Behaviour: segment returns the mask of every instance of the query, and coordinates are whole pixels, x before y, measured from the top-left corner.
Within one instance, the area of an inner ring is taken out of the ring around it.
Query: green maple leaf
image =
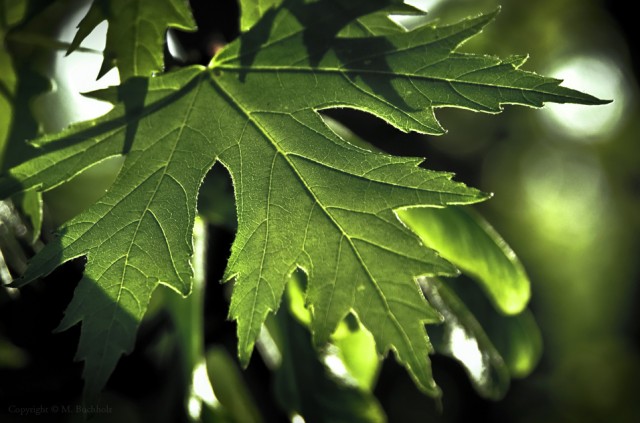
[[[83,40],[104,20],[108,20],[109,24],[103,62],[98,77],[102,76],[114,66],[118,68],[121,80],[125,80],[133,76],[149,76],[164,70],[164,59],[163,54],[166,28],[176,28],[185,31],[196,31],[196,25],[186,0],[94,0],[90,9],[78,26],[78,30],[68,50],[68,54],[77,49]]]
[[[5,42],[6,34],[9,28],[8,18],[4,16],[6,13],[2,7],[2,15],[0,15],[0,111],[0,164],[4,155],[4,151],[10,134],[11,123],[13,115],[13,101],[17,85],[17,76],[14,67],[12,58],[6,46]]]
[[[317,110],[334,107],[349,107],[373,113],[403,131],[437,134],[444,132],[433,114],[436,107],[462,107],[485,112],[499,112],[503,103],[539,106],[545,101],[599,104],[601,100],[560,86],[558,81],[520,70],[523,58],[500,59],[453,52],[458,45],[479,32],[494,16],[481,16],[448,26],[426,26],[410,31],[368,24],[380,20],[337,21],[334,9],[286,1],[282,8],[272,9],[248,32],[219,52],[208,67],[195,66],[149,79],[132,78],[120,88],[93,94],[118,104],[108,115],[36,141],[42,151],[38,157],[10,170],[0,181],[2,195],[33,188],[48,191],[92,165],[111,156],[126,155],[126,160],[114,184],[102,199],[61,228],[58,239],[37,254],[18,286],[50,273],[60,263],[86,255],[86,269],[59,329],[83,322],[77,358],[85,361],[85,394],[94,400],[122,353],[132,350],[137,326],[158,283],[188,295],[192,273],[189,263],[198,189],[206,173],[216,161],[225,166],[233,178],[239,226],[224,280],[235,280],[229,315],[238,321],[239,357],[246,365],[266,316],[277,309],[288,277],[299,267],[308,274],[307,304],[312,313],[311,327],[315,344],[323,344],[346,314],[354,313],[373,335],[380,354],[392,349],[422,390],[434,396],[440,392],[432,378],[428,353],[432,350],[423,324],[440,322],[441,315],[427,303],[415,280],[420,275],[456,275],[455,267],[424,246],[398,219],[395,210],[410,207],[441,207],[451,204],[468,204],[487,199],[487,195],[451,180],[451,174],[420,169],[421,159],[395,157],[357,147],[344,141],[327,127]]]
[[[241,18],[240,27],[241,31],[246,31],[252,27],[268,10],[283,2],[281,0],[239,0],[239,3],[241,11]]]
[[[322,4],[318,3],[314,13],[318,16],[326,15],[326,11],[331,11],[332,18],[330,23],[325,22],[325,31],[337,23],[339,26],[352,19],[361,23],[364,15],[373,12],[386,12],[384,13],[377,13],[373,16],[369,15],[365,20],[369,21],[373,20],[376,24],[387,28],[391,26],[397,27],[388,18],[387,14],[391,13],[398,14],[422,14],[422,11],[404,3],[404,0],[353,0],[349,2],[342,0],[324,0]],[[238,0],[241,11],[240,30],[244,32],[248,30],[265,15],[271,12],[277,7],[283,4],[287,5],[295,2],[282,0]],[[356,25],[362,30],[364,25]],[[372,35],[371,31],[367,29],[367,34]]]

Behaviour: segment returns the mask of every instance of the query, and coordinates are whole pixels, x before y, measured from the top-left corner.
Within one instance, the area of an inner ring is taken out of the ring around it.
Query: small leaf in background
[[[437,250],[442,256],[457,266],[465,273],[475,278],[482,286],[500,311],[509,314],[517,314],[523,310],[530,298],[530,283],[523,267],[513,251],[493,228],[480,216],[467,208],[455,207],[448,207],[443,209],[423,208],[413,208],[398,211],[399,217],[417,234],[427,247]]]
[[[542,350],[543,346],[541,333],[530,311],[526,310],[516,316],[502,317],[503,321],[499,324],[490,325],[486,330],[496,347],[500,352],[506,363],[513,378],[522,378],[528,376],[533,370],[538,363],[542,355]]]
[[[263,330],[267,332],[261,338],[268,336],[272,343],[271,348],[278,358],[275,371],[276,383],[276,396],[281,406],[292,418],[296,415],[301,415],[306,421],[321,422],[382,422],[386,421],[383,411],[372,392],[372,386],[365,386],[354,379],[340,355],[340,350],[332,345],[326,345],[320,355],[313,346],[309,332],[289,312],[284,306],[275,316],[269,318]],[[375,345],[369,344],[370,352],[375,353]],[[377,368],[377,358],[373,369]]]
[[[461,269],[463,273],[476,279],[496,308],[480,307],[483,298],[474,297],[472,287],[465,286],[465,296],[462,300],[453,288],[460,288],[465,281],[444,281],[434,278],[423,278],[421,285],[429,301],[445,317],[442,327],[431,327],[430,334],[437,351],[453,357],[463,364],[477,391],[488,398],[499,399],[506,393],[510,377],[522,377],[531,372],[541,355],[541,340],[539,331],[530,313],[524,309],[530,294],[529,280],[519,260],[509,246],[483,218],[467,208],[457,207],[448,207],[443,209],[417,208],[398,210],[398,215],[421,239],[427,247],[435,249],[445,258]]]
[[[228,421],[240,423],[258,423],[263,421],[255,404],[251,394],[245,383],[240,369],[235,361],[223,347],[211,347],[206,354],[207,371],[216,397],[222,411],[228,417]]]
[[[460,300],[477,321],[507,365],[512,378],[522,378],[531,373],[541,358],[543,345],[540,330],[531,312],[527,308],[517,315],[507,315],[497,310],[494,304],[487,297],[485,291],[464,276],[453,279],[447,279],[441,283],[446,285],[447,289]]]
[[[457,359],[464,367],[474,387],[482,396],[493,399],[500,399],[505,395],[509,386],[510,377],[508,368],[500,354],[491,342],[481,326],[462,301],[440,281],[434,278],[422,278],[421,284],[428,300],[444,317],[444,321],[441,327],[435,326],[430,329],[430,335],[436,351]]]
[[[284,0],[239,0],[241,15],[240,29],[243,33],[248,30],[270,9],[282,3]]]
[[[70,53],[77,49],[85,38],[104,20],[108,21],[109,25],[103,63],[99,73],[98,78],[107,73],[113,66],[117,66],[122,82],[133,76],[148,76],[164,71],[164,57],[163,52],[167,28],[175,28],[184,31],[195,31],[196,27],[187,0],[94,0],[91,7],[82,21],[68,51]]]
[[[375,347],[375,341],[371,333],[366,330],[353,315],[349,314],[338,326],[336,330],[331,336],[331,347],[332,353],[330,357],[326,356],[330,361],[335,362],[337,367],[341,368],[342,377],[346,378],[351,383],[355,383],[362,389],[369,391],[373,390],[380,368],[381,358],[378,354]],[[309,330],[311,326],[312,317],[305,305],[306,277],[303,272],[296,270],[287,284],[286,295],[290,313]]]
[[[43,212],[42,193],[34,189],[26,191],[17,194],[14,198],[15,203],[17,204],[23,214],[27,218],[30,227],[27,230],[29,234],[29,241],[33,245],[40,236],[41,226],[42,226]]]
[[[375,341],[371,333],[366,330],[357,320],[353,315],[348,315],[332,336],[331,342],[336,348],[336,354],[341,360],[346,370],[350,376],[357,384],[361,389],[370,390],[374,388],[380,368],[381,358],[377,353],[375,346]]]

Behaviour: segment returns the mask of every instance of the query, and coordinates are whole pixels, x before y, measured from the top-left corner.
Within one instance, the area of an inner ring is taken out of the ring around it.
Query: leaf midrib
[[[307,73],[316,74],[321,73],[343,75],[347,74],[360,75],[365,74],[375,76],[381,76],[393,79],[400,77],[410,80],[415,79],[430,81],[446,82],[450,84],[467,85],[482,87],[489,87],[499,89],[506,89],[524,92],[552,94],[557,97],[569,100],[575,100],[575,97],[541,90],[537,90],[537,88],[553,81],[547,81],[534,87],[530,88],[515,87],[507,85],[503,85],[461,80],[450,78],[412,74],[392,71],[375,70],[363,68],[320,68],[288,66],[284,67],[272,66],[248,66],[216,65],[213,69],[217,69],[229,71],[237,71],[237,73],[249,72],[280,73]],[[468,73],[464,75],[485,70],[494,67],[505,65],[502,61],[487,68],[482,68]]]

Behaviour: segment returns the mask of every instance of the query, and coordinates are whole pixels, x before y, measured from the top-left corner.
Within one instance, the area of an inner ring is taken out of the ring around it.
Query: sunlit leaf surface
[[[113,155],[127,156],[111,189],[95,204],[60,228],[58,238],[40,251],[17,286],[49,273],[63,262],[86,255],[86,269],[59,329],[83,322],[77,358],[85,361],[85,390],[90,400],[101,390],[121,354],[132,350],[136,331],[155,286],[162,283],[187,296],[191,282],[192,233],[198,189],[207,171],[218,161],[230,172],[235,187],[238,228],[224,280],[235,280],[229,315],[238,323],[238,349],[241,361],[246,365],[267,315],[278,308],[288,276],[299,267],[308,275],[306,301],[312,314],[311,328],[315,344],[324,344],[341,320],[352,312],[371,333],[381,354],[392,348],[421,390],[436,397],[440,393],[432,377],[428,353],[432,350],[423,324],[440,322],[441,314],[426,302],[415,279],[421,275],[456,275],[455,267],[428,248],[396,218],[395,210],[414,206],[431,207],[475,203],[488,196],[451,180],[452,174],[420,169],[421,159],[395,157],[362,149],[343,140],[327,127],[317,111],[324,108],[350,107],[376,115],[401,130],[435,134],[444,132],[434,115],[435,107],[456,107],[495,113],[505,104],[541,105],[546,101],[598,104],[598,99],[560,86],[558,81],[520,70],[523,57],[499,58],[458,53],[454,49],[489,23],[494,15],[479,16],[448,26],[423,26],[407,32],[392,26],[374,26],[354,19],[387,6],[387,2],[337,1],[330,3],[291,1],[269,11],[247,32],[218,53],[208,67],[194,66],[149,79],[130,78],[121,87],[93,94],[118,104],[108,115],[36,141],[42,155],[8,171],[0,180],[1,195],[34,188],[45,191],[61,184],[88,167]],[[355,24],[361,26],[357,38],[339,37]]]

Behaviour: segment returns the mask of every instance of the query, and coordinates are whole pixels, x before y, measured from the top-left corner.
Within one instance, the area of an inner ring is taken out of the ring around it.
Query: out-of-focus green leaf
[[[344,377],[348,378],[353,381],[361,388],[370,392],[373,388],[379,371],[381,359],[377,352],[373,336],[358,321],[353,315],[349,314],[338,326],[336,330],[331,336],[332,352],[342,363],[336,365],[344,366],[345,372]],[[293,274],[287,286],[287,294],[289,309],[292,315],[310,330],[312,317],[304,302],[304,295],[306,288],[306,279],[304,274],[298,271]]]
[[[380,368],[381,358],[378,354],[375,345],[375,340],[369,331],[361,325],[353,315],[348,315],[332,336],[331,341],[336,348],[336,354],[341,360],[350,377],[356,382],[361,389],[370,390],[374,388]]]
[[[41,116],[34,112],[34,100],[52,88],[48,75],[55,59],[55,51],[34,44],[22,43],[23,34],[42,39],[51,39],[58,31],[64,19],[69,13],[70,2],[38,0],[27,1],[3,0],[0,4],[0,169],[8,169],[36,155],[38,151],[27,141],[40,135]]]
[[[487,334],[503,357],[509,369],[512,378],[523,378],[530,374],[541,358],[543,346],[541,333],[530,311],[526,310],[517,315],[508,317],[500,316],[500,323],[486,327]]]
[[[530,296],[529,280],[521,264],[509,246],[483,218],[467,208],[457,207],[448,207],[441,209],[413,208],[398,211],[399,217],[420,236],[426,246],[436,249],[439,253],[478,281],[498,310],[511,316],[500,316],[491,309],[469,309],[475,302],[468,304],[457,296],[455,292],[443,283],[431,279],[424,285],[428,298],[445,317],[444,327],[440,329],[434,327],[430,332],[432,340],[436,337],[436,350],[453,356],[463,363],[477,390],[489,398],[501,398],[508,388],[510,376],[521,377],[529,373],[538,362],[541,352],[541,340],[539,331],[531,315],[524,308]],[[436,305],[444,306],[444,312]]]
[[[443,257],[480,282],[487,293],[501,311],[508,314],[516,314],[523,310],[530,298],[530,283],[523,267],[513,251],[500,236],[482,217],[466,208],[458,207],[447,207],[442,209],[424,208],[407,209],[398,211],[398,215],[411,229],[415,231],[427,247],[437,250]]]
[[[263,421],[251,395],[244,381],[243,376],[237,364],[224,348],[214,346],[209,349],[206,355],[207,371],[216,397],[220,404],[223,413],[229,422],[244,423],[257,423]]]
[[[0,6],[0,168],[4,151],[9,134],[13,115],[13,104],[17,80],[13,64],[13,60],[9,52],[6,48],[5,41],[6,34],[9,28],[9,24],[7,21],[7,12],[4,7],[4,2]]]
[[[491,341],[505,361],[513,378],[525,377],[534,369],[541,357],[543,345],[540,331],[530,311],[526,309],[517,315],[505,315],[499,312],[487,297],[483,289],[469,280],[464,278],[446,279],[446,286],[463,302],[479,323]]]
[[[174,325],[180,360],[177,366],[185,387],[184,406],[189,412],[190,417],[195,423],[202,415],[203,408],[209,408],[211,417],[219,415],[222,411],[218,409],[208,375],[204,343],[204,295],[206,276],[207,235],[205,222],[197,216],[194,223],[193,232],[193,255],[191,259],[191,264],[193,269],[192,290],[191,295],[185,298],[173,295],[164,296],[164,303]]]
[[[0,369],[5,368],[10,368],[15,369],[24,367],[28,362],[27,353],[23,350],[5,339],[0,335]]]
[[[279,403],[292,417],[297,414],[302,416],[306,421],[333,423],[368,422],[382,422],[386,421],[383,411],[370,389],[362,389],[347,372],[341,359],[331,345],[321,352],[319,361],[318,352],[314,349],[309,332],[289,314],[287,309],[283,308],[272,318],[268,319],[268,325],[263,329],[270,332],[269,337],[274,341],[280,357],[280,362],[276,372],[276,393]]]
[[[196,31],[196,25],[186,0],[94,0],[93,4],[79,25],[78,30],[68,50],[69,53],[77,49],[81,43],[102,21],[107,20],[109,24],[103,63],[97,78],[102,76],[114,66],[117,66],[122,81],[134,76],[148,76],[164,70],[164,58],[163,53],[167,28],[175,28],[185,31]]]
[[[40,237],[41,225],[42,227],[43,212],[42,193],[36,190],[29,190],[16,194],[14,197],[14,201],[28,220],[30,225],[29,232],[29,240],[32,245]]]
[[[436,351],[455,358],[463,365],[477,392],[485,397],[498,400],[504,396],[509,386],[510,380],[509,370],[501,355],[492,343],[479,323],[460,298],[441,281],[435,278],[421,278],[421,285],[429,302],[444,316],[444,323],[440,326],[435,326],[430,329],[430,336]]]
[[[270,9],[281,3],[284,0],[239,0],[240,10],[241,15],[240,22],[240,29],[243,33],[248,30]]]

